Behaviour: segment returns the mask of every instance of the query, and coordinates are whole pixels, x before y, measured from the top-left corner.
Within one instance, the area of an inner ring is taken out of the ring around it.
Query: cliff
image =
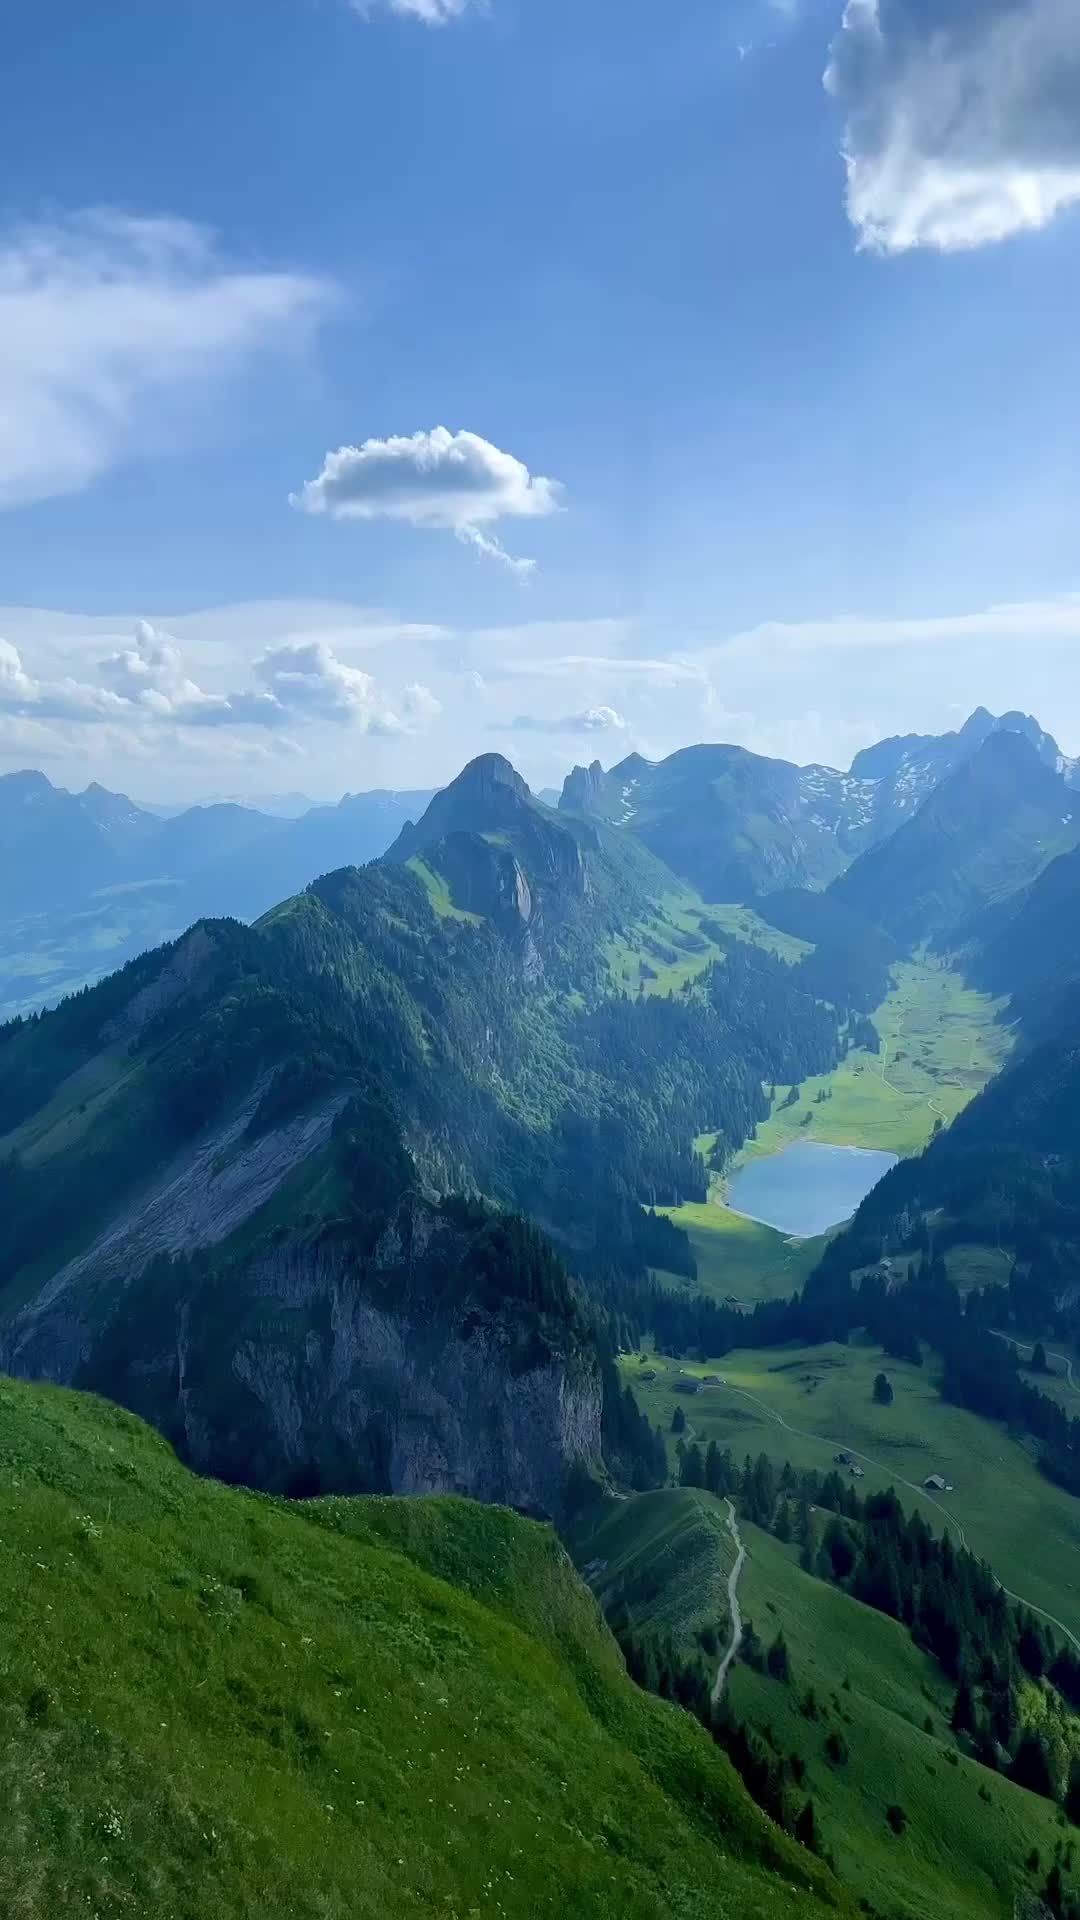
[[[106,1393],[154,1422],[193,1466],[219,1477],[279,1493],[461,1493],[552,1517],[561,1514],[568,1471],[574,1463],[600,1461],[601,1384],[570,1294],[532,1300],[522,1278],[532,1256],[513,1244],[517,1224],[457,1216],[409,1194],[369,1249],[360,1230],[344,1223],[221,1262],[158,1262],[128,1293],[74,1372],[77,1385]]]

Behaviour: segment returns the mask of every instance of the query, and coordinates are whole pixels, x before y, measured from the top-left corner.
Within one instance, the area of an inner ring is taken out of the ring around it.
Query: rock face
[[[561,1512],[570,1466],[600,1460],[601,1385],[592,1353],[570,1341],[560,1351],[515,1314],[484,1303],[461,1276],[471,1236],[422,1200],[409,1195],[373,1249],[364,1253],[345,1229],[330,1229],[310,1240],[286,1241],[224,1271],[189,1263],[157,1268],[134,1285],[69,1377],[122,1402],[158,1426],[192,1465],[215,1476],[280,1493],[457,1493],[556,1517]]]

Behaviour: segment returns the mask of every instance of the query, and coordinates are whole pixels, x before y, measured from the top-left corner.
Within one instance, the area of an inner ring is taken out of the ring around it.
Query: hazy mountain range
[[[94,784],[78,795],[55,788],[40,771],[0,776],[0,1017],[53,1001],[207,914],[252,919],[323,872],[379,857],[430,801],[430,792],[348,794],[337,806],[312,806],[292,817],[303,796],[279,796],[273,813],[226,800],[174,811],[148,808]],[[1016,713],[995,718],[980,708],[957,734],[887,740],[859,754],[846,774],[822,766],[799,767],[729,746],[689,747],[654,765],[634,755],[606,773],[598,762],[569,774],[560,797],[546,792],[541,801],[627,832],[711,901],[745,900],[787,889],[822,889],[914,815],[937,784],[973,756],[995,732],[1019,733],[1049,773],[1074,786],[1079,773],[1034,719]]]

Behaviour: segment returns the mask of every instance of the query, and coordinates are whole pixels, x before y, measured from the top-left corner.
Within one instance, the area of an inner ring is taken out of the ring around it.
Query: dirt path
[[[740,1536],[735,1508],[731,1499],[727,1497],[728,1527],[737,1550],[736,1560],[728,1581],[728,1599],[732,1630],[730,1643],[720,1664],[710,1698],[715,1706],[721,1699],[729,1670],[737,1654],[742,1637],[743,1625],[741,1610],[738,1598],[738,1585],[747,1557],[747,1551]]]
[[[916,1494],[920,1500],[940,1512],[964,1549],[974,1553],[964,1529],[952,1512],[921,1486],[907,1480],[890,1467],[859,1450],[843,1440],[801,1429],[790,1424],[779,1412],[757,1396],[729,1385],[724,1390],[742,1397],[756,1406],[785,1431],[825,1446],[844,1450],[854,1459],[861,1461],[885,1474],[898,1485]],[[1024,1596],[1002,1586],[1007,1597],[1044,1619],[1063,1634],[1076,1651],[1080,1654],[1080,1639],[1059,1619]]]

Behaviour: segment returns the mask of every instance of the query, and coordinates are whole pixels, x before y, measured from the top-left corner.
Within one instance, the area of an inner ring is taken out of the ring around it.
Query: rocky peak
[[[588,813],[595,810],[603,796],[607,779],[599,759],[587,767],[577,765],[566,777],[559,803],[560,810],[582,813]]]
[[[41,771],[28,769],[0,776],[0,801],[18,805],[36,802],[57,791]]]

